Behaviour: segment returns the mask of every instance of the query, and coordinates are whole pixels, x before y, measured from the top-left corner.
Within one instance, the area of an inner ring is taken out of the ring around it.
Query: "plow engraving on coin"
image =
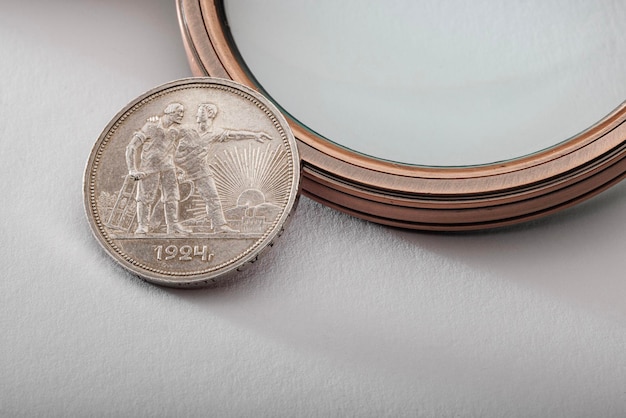
[[[105,249],[117,262],[146,280],[166,286],[200,286],[212,284],[251,263],[279,236],[296,201],[299,183],[299,158],[294,138],[284,118],[270,102],[252,90],[227,80],[196,78],[176,81],[157,88],[141,96],[119,113],[104,130],[93,149],[86,168],[84,186],[86,212],[94,234]]]

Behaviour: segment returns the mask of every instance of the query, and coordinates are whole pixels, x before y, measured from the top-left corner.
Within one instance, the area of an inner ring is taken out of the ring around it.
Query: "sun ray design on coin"
[[[270,227],[270,221],[282,210],[289,200],[290,190],[289,176],[288,157],[284,150],[280,148],[262,148],[251,145],[246,148],[234,148],[225,150],[220,155],[216,156],[215,161],[211,167],[215,178],[216,187],[223,201],[225,216],[229,223],[243,233],[250,234],[258,234]]]
[[[267,149],[263,150],[257,147],[250,146],[244,149],[238,148],[230,150],[224,150],[222,155],[217,157],[215,162],[212,166],[218,191],[223,198],[225,206],[236,207],[239,199],[246,191],[253,190],[261,192],[264,197],[264,201],[283,206],[288,200],[290,185],[285,175],[288,170],[286,153],[280,149]]]

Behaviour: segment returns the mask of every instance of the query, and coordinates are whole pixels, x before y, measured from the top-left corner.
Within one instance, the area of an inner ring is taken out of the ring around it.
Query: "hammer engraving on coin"
[[[279,235],[296,200],[299,180],[299,161],[295,141],[284,118],[269,102],[257,93],[230,81],[204,78],[180,80],[150,91],[126,107],[107,127],[93,149],[85,175],[85,200],[88,217],[95,235],[107,251],[124,266],[149,281],[170,286],[207,285],[251,262]]]

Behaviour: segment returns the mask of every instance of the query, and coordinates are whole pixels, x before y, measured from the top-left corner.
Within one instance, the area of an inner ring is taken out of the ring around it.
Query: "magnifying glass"
[[[389,225],[426,230],[469,230],[501,226],[540,217],[580,202],[620,181],[625,170],[624,153],[626,106],[618,104],[626,97],[626,51],[621,23],[626,20],[626,5],[612,0],[575,4],[564,0],[532,1],[521,4],[501,4],[490,1],[474,2],[338,2],[292,3],[280,0],[255,5],[234,0],[179,0],[178,9],[183,35],[193,73],[233,79],[263,92],[283,109],[298,140],[303,162],[302,193],[327,205],[362,218]]]

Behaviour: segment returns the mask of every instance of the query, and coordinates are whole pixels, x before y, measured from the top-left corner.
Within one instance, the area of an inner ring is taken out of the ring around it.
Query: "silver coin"
[[[137,98],[116,115],[97,140],[88,161],[84,178],[84,199],[87,216],[94,235],[109,255],[128,270],[153,283],[168,286],[206,286],[231,275],[251,263],[279,236],[297,200],[300,166],[296,143],[288,124],[275,106],[255,91],[228,80],[208,78],[192,78],[175,81],[158,87]]]

